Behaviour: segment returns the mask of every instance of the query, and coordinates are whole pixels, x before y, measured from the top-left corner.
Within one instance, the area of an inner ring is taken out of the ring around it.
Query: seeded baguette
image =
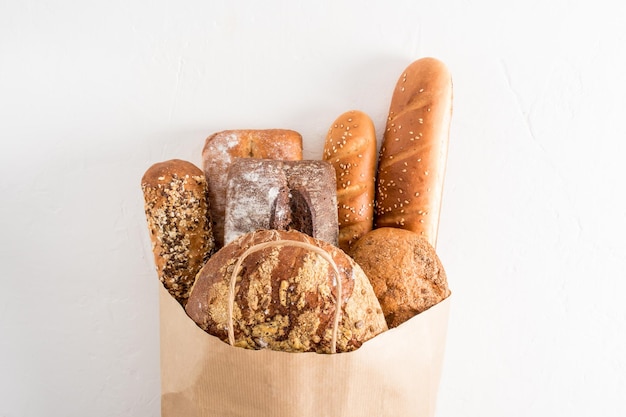
[[[409,65],[399,79],[394,90],[379,157],[376,191],[376,205],[375,228],[392,227],[407,229],[417,233],[424,237],[432,246],[436,246],[439,219],[447,154],[449,132],[452,110],[452,81],[449,71],[441,61],[433,58],[422,58]]]
[[[185,306],[197,273],[212,253],[214,248],[214,242],[208,208],[206,179],[202,170],[189,162],[181,160],[170,160],[152,165],[145,173],[141,181],[141,187],[144,195],[145,211],[152,244],[152,249],[158,277],[170,294]]]
[[[226,193],[228,170],[235,158],[257,158],[283,160],[302,160],[302,138],[300,134],[292,130],[282,129],[247,129],[245,130],[227,130],[215,133],[206,139],[202,152],[203,170],[207,180],[210,204],[210,210],[217,249],[221,248],[224,244],[224,221],[226,201]]]
[[[360,111],[354,110],[343,113],[337,118],[327,133],[323,153],[323,159],[334,165],[336,176],[339,228],[339,247],[346,252],[354,242],[373,228],[376,165],[377,161],[376,142],[376,136],[373,122],[368,115]]]

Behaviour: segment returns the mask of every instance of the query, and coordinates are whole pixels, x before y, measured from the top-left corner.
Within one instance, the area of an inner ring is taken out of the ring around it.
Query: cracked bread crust
[[[379,228],[370,232],[356,242],[350,252],[353,258],[362,268],[370,280],[383,310],[388,326],[392,328],[397,326],[445,299],[450,295],[445,271],[432,245],[417,233],[397,228]]]

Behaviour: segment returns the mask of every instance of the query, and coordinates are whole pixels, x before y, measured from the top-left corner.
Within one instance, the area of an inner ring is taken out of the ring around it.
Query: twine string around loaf
[[[335,303],[335,313],[332,332],[331,347],[331,353],[336,353],[336,347],[341,310],[342,288],[341,277],[337,266],[330,254],[326,251],[319,247],[306,242],[280,239],[276,240],[258,243],[251,246],[240,256],[236,264],[230,277],[228,303],[228,339],[231,346],[235,345],[234,326],[233,316],[234,312],[236,280],[241,268],[244,259],[251,254],[269,247],[288,246],[297,247],[310,250],[319,255],[330,264],[336,277],[337,287],[337,295]]]

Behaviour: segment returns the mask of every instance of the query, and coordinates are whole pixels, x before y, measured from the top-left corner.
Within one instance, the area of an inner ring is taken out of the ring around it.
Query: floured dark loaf
[[[215,133],[206,139],[202,152],[202,167],[206,177],[209,191],[210,209],[217,249],[224,245],[224,214],[226,198],[226,189],[227,175],[230,165],[238,158],[257,158],[283,160],[302,160],[302,136],[296,131],[285,129],[243,129],[241,130],[227,130]]]
[[[313,160],[293,161],[282,161],[263,159],[241,158],[234,160],[228,172],[224,229],[224,240],[226,244],[246,233],[263,229],[287,230],[292,229],[297,230],[337,246],[338,230],[338,222],[335,171],[329,162]]]
[[[384,316],[371,284],[359,266],[346,254],[337,247],[297,231],[262,230],[243,235],[220,250],[207,262],[198,275],[185,310],[200,328],[234,346],[250,349],[268,349],[292,352],[307,352],[330,353],[355,350],[368,340],[387,329]]]

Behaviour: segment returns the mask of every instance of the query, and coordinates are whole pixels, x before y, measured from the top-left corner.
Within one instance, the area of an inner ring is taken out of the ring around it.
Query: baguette
[[[214,242],[208,208],[206,179],[201,169],[189,162],[175,159],[152,165],[145,173],[141,181],[141,186],[144,196],[145,210],[158,277],[170,294],[181,304],[185,305],[197,273],[213,252]]]
[[[376,142],[376,136],[373,122],[368,115],[360,111],[353,110],[340,115],[335,121],[326,136],[323,153],[323,159],[329,162],[334,166],[336,175],[338,215],[339,227],[338,244],[341,249],[347,252],[353,243],[373,228],[376,165],[377,161]]]
[[[449,71],[441,61],[433,58],[422,58],[409,65],[398,80],[392,97],[389,114],[379,155],[376,191],[376,204],[375,227],[395,227],[413,231],[423,236],[434,248],[436,245],[446,163],[449,132],[452,110],[452,83]]]

